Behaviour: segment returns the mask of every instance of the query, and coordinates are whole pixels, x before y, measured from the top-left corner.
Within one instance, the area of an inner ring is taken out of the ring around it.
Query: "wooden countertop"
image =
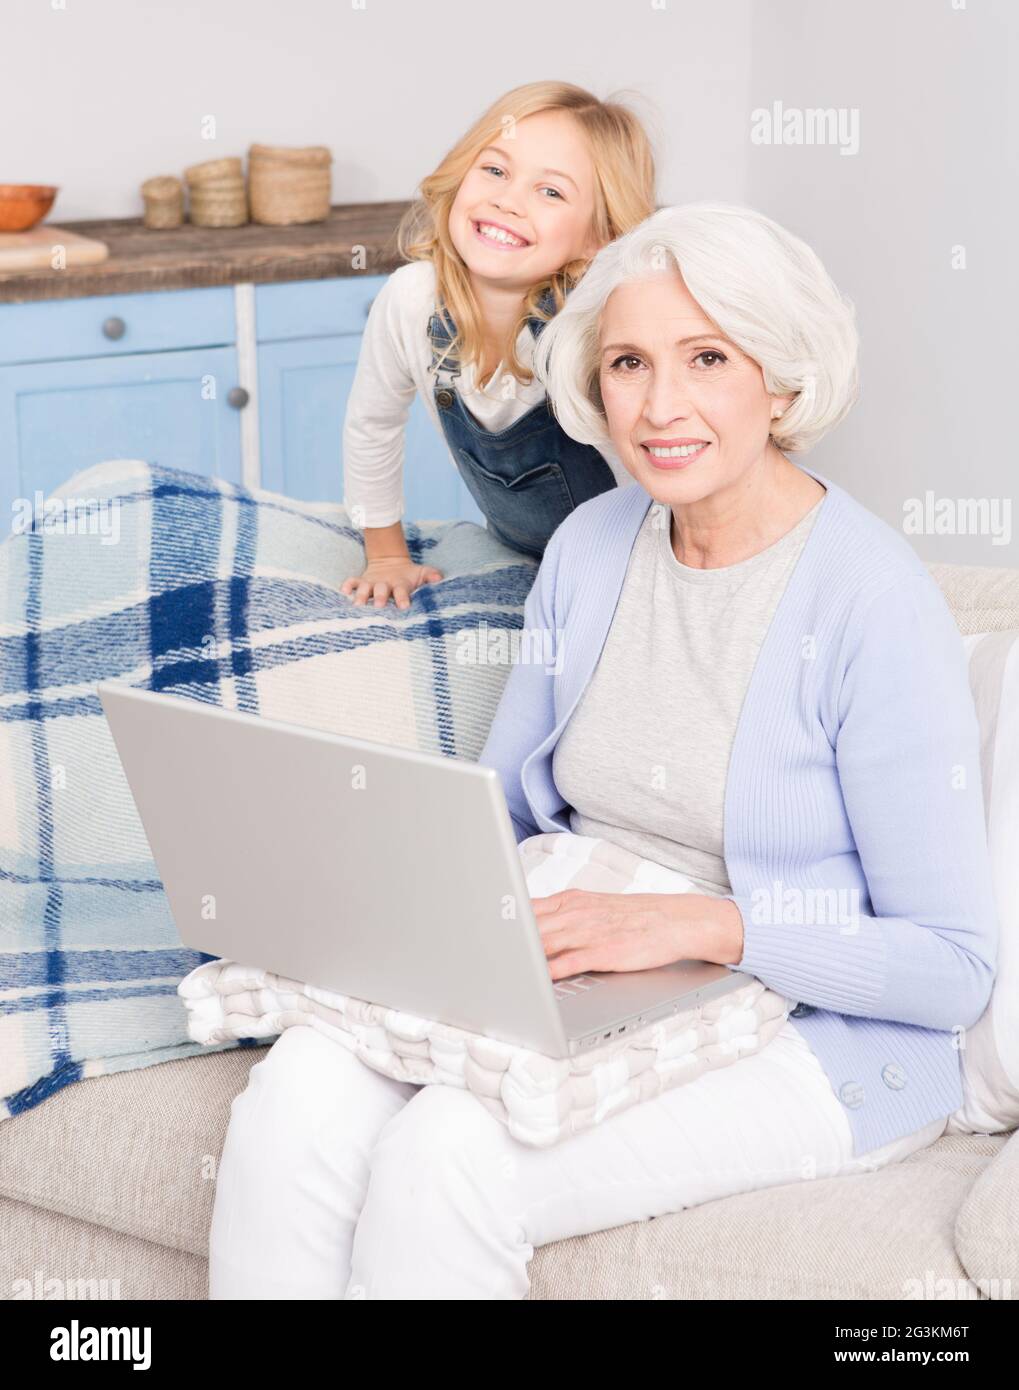
[[[107,242],[110,254],[105,262],[57,271],[50,269],[0,273],[0,303],[20,303],[101,295],[228,285],[241,282],[272,283],[389,272],[402,263],[395,246],[395,230],[408,204],[404,201],[333,206],[326,222],[286,227],[272,227],[251,223],[235,228],[203,228],[186,223],[168,231],[145,228],[140,218],[53,222],[55,231],[62,228]],[[355,271],[351,265],[354,245],[365,247],[365,264]]]

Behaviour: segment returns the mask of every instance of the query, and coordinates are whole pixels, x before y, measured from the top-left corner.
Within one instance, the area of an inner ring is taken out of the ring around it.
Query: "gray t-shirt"
[[[573,833],[603,838],[688,876],[700,892],[717,896],[731,892],[724,859],[723,806],[730,751],[744,697],[759,650],[784,588],[817,516],[822,497],[791,531],[760,553],[734,565],[710,569],[691,568],[677,561],[670,540],[671,509],[653,502],[636,539],[613,620],[593,676],[558,741],[553,758],[553,779],[571,811],[570,826]]]

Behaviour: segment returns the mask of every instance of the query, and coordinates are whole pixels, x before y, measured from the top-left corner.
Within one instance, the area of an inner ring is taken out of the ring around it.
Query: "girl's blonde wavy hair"
[[[465,265],[452,243],[449,230],[449,214],[462,180],[484,148],[503,135],[506,125],[542,111],[563,110],[572,115],[587,137],[596,176],[594,229],[599,245],[605,245],[645,220],[655,209],[655,170],[652,149],[645,129],[634,113],[616,101],[601,101],[586,90],[568,83],[545,81],[518,86],[493,103],[420,184],[420,195],[403,217],[397,231],[398,252],[407,260],[431,259],[435,265],[437,301],[449,310],[458,331],[443,357],[456,358],[462,367],[481,360],[483,346],[481,316]],[[516,340],[528,317],[547,318],[537,307],[546,290],[552,289],[557,312],[564,304],[566,295],[582,276],[589,262],[585,259],[571,262],[547,279],[531,287],[502,356],[510,373],[521,383],[532,377],[516,355]]]

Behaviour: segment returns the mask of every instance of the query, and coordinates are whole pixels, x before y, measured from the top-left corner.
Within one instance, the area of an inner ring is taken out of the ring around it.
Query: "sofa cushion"
[[[966,1282],[967,1274],[954,1253],[953,1228],[968,1191],[1007,1142],[1003,1136],[955,1135],[878,1172],[798,1183],[732,1197],[675,1214],[541,1247],[531,1263],[532,1298],[846,1298],[915,1296],[910,1280]],[[76,1268],[56,1255],[58,1267],[31,1265],[61,1279],[97,1269],[113,1279],[123,1258],[140,1282],[137,1241],[204,1259],[214,1197],[216,1164],[224,1141],[232,1099],[246,1086],[249,1067],[264,1057],[264,1048],[226,1051],[83,1081],[0,1128],[0,1198],[10,1199],[5,1218],[18,1233],[1,1275],[22,1278],[41,1246],[29,1228],[31,1208],[116,1232],[108,1253]],[[68,1225],[66,1237],[94,1255],[98,1236]]]
[[[984,1014],[966,1033],[963,1057],[963,1103],[950,1119],[949,1134],[1012,1130],[1019,1121],[1019,859],[1015,852],[1019,823],[1019,696],[1019,571],[1013,568],[933,564],[928,568],[937,582],[966,641],[970,680],[981,731],[981,768],[990,854],[1000,929],[997,972],[992,995]]]
[[[265,1046],[234,1048],[113,1075],[89,1078],[62,1091],[0,1127],[0,1196],[100,1225],[125,1234],[202,1255],[206,1253],[218,1157],[221,1152],[233,1098],[246,1087],[249,1069],[266,1055]]]
[[[931,1204],[914,1195],[900,1218],[895,1207],[904,1191],[918,1191],[900,1178],[889,1184],[877,1173],[733,1197],[674,1215],[540,1247],[531,1262],[529,1299],[686,1300],[979,1297],[982,1290],[968,1281],[945,1236],[956,1187],[969,1183],[969,1168],[988,1159],[969,1153],[961,1167],[941,1172]],[[138,1299],[206,1299],[208,1286],[207,1260],[203,1257],[0,1198],[0,1297],[25,1296],[54,1279],[50,1296]],[[856,1217],[839,1183],[852,1183],[851,1196],[862,1201],[866,1220],[891,1225],[893,1241],[879,1247],[872,1228]]]
[[[990,1297],[1006,1299],[1019,1298],[1019,1130],[1012,1135],[999,1157],[977,1177],[956,1218],[955,1239],[957,1252],[971,1279],[987,1289]]]
[[[116,1232],[109,1228],[0,1198],[0,1298],[167,1300],[205,1300],[208,1295],[207,1261],[204,1257]]]
[[[949,1136],[877,1172],[790,1184],[729,1197],[657,1219],[561,1241],[538,1249],[531,1264],[532,1297],[570,1299],[582,1288],[584,1298],[851,1300],[980,1297],[954,1251],[953,1230],[956,1216],[973,1182],[995,1158],[1005,1142],[1000,1136]]]
[[[1009,1131],[1019,1125],[1019,854],[1015,853],[1019,838],[1019,629],[966,636],[970,683],[980,727],[982,784],[989,854],[999,932],[996,973],[990,998],[981,1018],[964,1033],[962,1057],[963,1103],[951,1118],[950,1131],[973,1132]]]
[[[1014,568],[933,563],[927,567],[941,589],[962,635],[1014,629],[1019,626],[1019,570]]]

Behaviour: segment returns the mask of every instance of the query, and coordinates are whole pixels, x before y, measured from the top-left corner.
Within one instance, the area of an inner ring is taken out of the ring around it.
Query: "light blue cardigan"
[[[939,588],[905,539],[823,476],[804,469],[828,491],[767,632],[746,694],[733,744],[725,792],[724,853],[732,894],[744,921],[745,950],[738,968],[802,1005],[793,1015],[847,1111],[857,1156],[951,1113],[962,1103],[959,1046],[988,1003],[995,967],[998,932],[983,811],[978,727],[961,637]],[[596,665],[612,620],[633,543],[653,499],[639,484],[610,490],[579,506],[554,533],[525,605],[524,630],[554,634],[557,660],[527,661],[514,664],[479,761],[499,772],[518,841],[536,833],[569,830],[569,810],[552,777],[553,750]],[[820,907],[826,889],[829,899],[859,909],[850,918]]]

